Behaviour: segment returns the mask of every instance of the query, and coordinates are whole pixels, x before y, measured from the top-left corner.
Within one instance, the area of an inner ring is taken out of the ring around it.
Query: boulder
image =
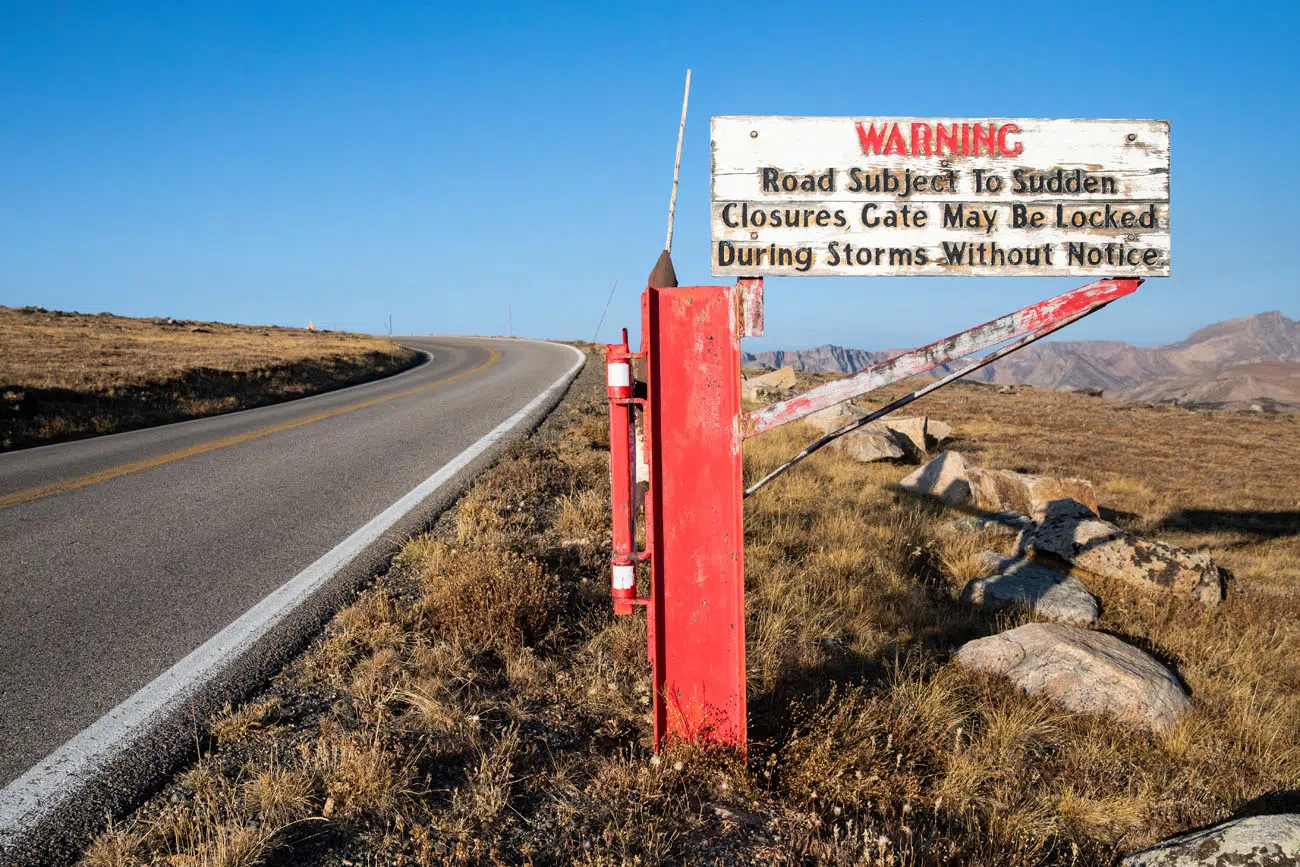
[[[744,398],[757,401],[767,397],[778,396],[794,388],[796,384],[796,376],[792,367],[787,366],[776,370],[750,377],[741,379],[741,393]]]
[[[959,453],[950,451],[942,454],[902,481],[901,486],[906,490],[940,499],[950,506],[972,506],[982,511],[995,513],[1010,511],[1029,514],[1055,500],[1069,498],[1082,503],[1094,510],[1098,507],[1092,483],[1082,479],[1045,477],[1004,470],[988,470],[969,463]],[[935,490],[944,491],[941,496]]]
[[[989,563],[994,573],[988,577],[972,579],[961,593],[961,601],[972,606],[995,610],[1014,607],[1028,608],[1035,614],[1050,620],[1086,626],[1095,623],[1099,614],[1098,601],[1078,578],[1025,558],[1004,558],[993,552],[984,552],[982,559]]]
[[[896,418],[892,416],[872,424],[878,424],[893,432],[895,440],[904,451],[909,459],[919,463],[925,460],[927,453],[927,418],[920,417]]]
[[[1249,867],[1293,867],[1300,864],[1300,814],[1282,814],[1238,819],[1168,839],[1151,848],[1125,858],[1121,867],[1222,867],[1226,865]]]
[[[937,499],[950,506],[968,505],[971,501],[972,495],[968,472],[970,466],[960,452],[948,451],[940,454],[903,479],[899,486],[904,491]]]
[[[1177,595],[1196,599],[1206,606],[1216,606],[1223,598],[1223,581],[1219,570],[1208,555],[1140,537],[1099,518],[1083,505],[1068,499],[1061,499],[1049,503],[1034,512],[1034,527],[1023,534],[1018,546],[1020,551],[1054,556],[1090,573],[1127,582],[1149,589],[1162,589]]]
[[[832,446],[843,450],[864,462],[886,459],[907,459],[918,463],[924,460],[929,447],[951,436],[951,427],[944,423],[930,420],[926,417],[888,418],[871,423],[835,442]],[[813,413],[802,419],[823,434],[831,433],[864,417],[868,411],[846,401]]]
[[[741,394],[743,398],[755,401],[760,400],[767,396],[771,393],[771,389],[764,386],[751,380],[742,378],[741,385]]]
[[[1123,722],[1158,732],[1168,730],[1188,707],[1189,698],[1174,675],[1152,657],[1113,636],[1061,623],[1030,623],[996,635],[968,642],[957,653],[957,662],[965,668],[1005,677],[1027,694],[1047,696],[1068,711],[1111,715]]]
[[[905,449],[899,445],[894,435],[889,430],[874,430],[870,425],[832,441],[831,448],[842,451],[859,462],[870,462],[882,460],[898,460],[907,457]]]
[[[850,403],[841,403],[810,414],[802,420],[824,434],[837,430],[867,415],[867,411],[860,408]]]
[[[1072,478],[1057,478],[1027,474],[1006,470],[993,470],[971,466],[969,474],[975,506],[986,511],[1012,510],[1028,514],[1054,500],[1069,498],[1085,505],[1095,513],[1098,507],[1093,484],[1088,480]]]
[[[748,381],[756,385],[774,389],[793,389],[796,385],[796,375],[794,369],[789,366],[785,366],[780,369],[749,378]]]
[[[932,448],[941,444],[952,437],[952,427],[947,423],[927,418],[926,429],[926,444],[927,448]]]

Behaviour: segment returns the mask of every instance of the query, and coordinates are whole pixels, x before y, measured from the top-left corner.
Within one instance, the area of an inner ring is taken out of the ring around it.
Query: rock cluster
[[[967,461],[959,452],[944,452],[901,480],[900,489],[932,498],[951,506],[975,510],[977,514],[954,520],[948,526],[954,530],[1013,529],[1019,533],[1016,552],[1054,565],[1196,600],[1207,606],[1216,606],[1223,597],[1223,575],[1208,555],[1138,536],[1098,517],[1095,494],[1091,482],[1081,479],[1062,479],[980,468]]]
[[[952,429],[949,424],[926,417],[895,417],[891,416],[868,424],[833,441],[830,447],[842,451],[860,462],[891,460],[919,463],[925,459],[930,451],[951,437]],[[806,416],[803,421],[824,434],[834,432],[866,416],[867,411],[850,403],[841,403]]]
[[[1099,517],[1094,487],[1088,480],[1040,476],[978,467],[951,450],[934,458],[901,481],[901,489],[974,513],[948,523],[950,531],[1017,533],[1016,553],[1010,558],[986,551],[981,557],[992,574],[969,581],[961,593],[962,603],[987,609],[1024,608],[1043,620],[965,644],[956,657],[963,667],[1005,677],[1028,694],[1048,696],[1069,711],[1110,714],[1119,720],[1155,731],[1166,731],[1188,706],[1189,698],[1175,675],[1152,657],[1116,637],[1084,628],[1098,622],[1099,602],[1082,579],[1097,575],[1214,605],[1222,598],[1222,577],[1208,556],[1130,533]]]

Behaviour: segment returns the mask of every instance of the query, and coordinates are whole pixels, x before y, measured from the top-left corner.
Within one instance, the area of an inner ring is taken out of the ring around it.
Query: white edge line
[[[574,346],[563,345],[579,356],[571,368],[534,399],[309,566],[144,687],[75,736],[0,791],[0,844],[15,842],[85,785],[93,781],[99,769],[119,756],[185,702],[188,697],[233,662],[398,521],[526,419],[537,408],[566,388],[584,364],[587,357]]]

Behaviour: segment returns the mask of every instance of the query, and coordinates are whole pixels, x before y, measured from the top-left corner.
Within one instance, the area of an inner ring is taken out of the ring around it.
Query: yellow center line
[[[196,445],[157,456],[123,464],[80,476],[18,491],[0,497],[0,509],[85,487],[133,473],[304,426],[319,421],[427,391],[477,373],[497,363],[501,354],[492,348],[489,359],[480,365],[445,378],[388,395],[355,403],[299,419]]]

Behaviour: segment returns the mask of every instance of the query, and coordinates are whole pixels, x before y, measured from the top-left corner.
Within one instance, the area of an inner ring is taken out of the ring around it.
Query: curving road
[[[493,455],[484,435],[495,442],[507,420],[521,433],[556,400],[578,360],[570,348],[540,342],[470,338],[402,338],[401,343],[432,354],[422,365],[387,379],[283,404],[139,431],[0,455],[0,847],[30,824],[33,804],[81,779],[64,772],[78,761],[112,769],[118,791],[146,784],[172,761],[163,745],[193,727],[191,722],[127,758],[102,752],[104,738],[139,736],[121,719],[124,701],[189,665],[197,649],[230,655],[230,647],[211,648],[212,639],[296,576],[316,582],[293,591],[292,616],[275,613],[266,635],[240,634],[225,642],[248,647],[209,687],[205,707],[245,687],[296,648],[337,599],[380,562],[398,537],[416,528]],[[40,775],[32,769],[53,753],[61,758]],[[97,740],[74,739],[98,721]],[[112,793],[88,799],[98,807],[112,806]],[[184,704],[193,716],[197,699],[187,694]],[[67,814],[59,823],[94,822]],[[158,710],[136,708],[134,720]],[[370,521],[371,536],[356,535]]]

